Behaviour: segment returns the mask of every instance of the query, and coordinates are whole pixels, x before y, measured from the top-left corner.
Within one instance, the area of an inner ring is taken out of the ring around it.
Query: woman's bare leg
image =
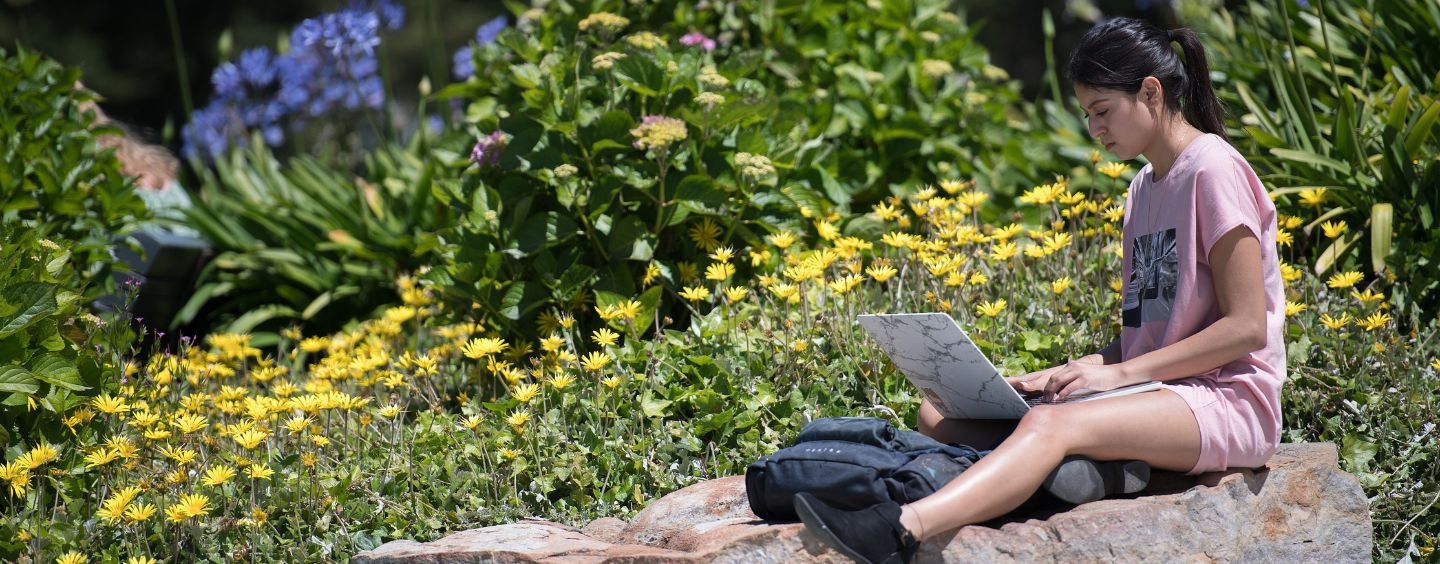
[[[1027,500],[1065,456],[1081,454],[1099,460],[1142,460],[1157,468],[1184,471],[1192,469],[1200,454],[1200,430],[1187,404],[1175,393],[1165,390],[1081,403],[1036,407],[1026,414],[1014,432],[1001,445],[939,491],[902,508],[901,522],[920,540],[968,524],[981,522],[1007,513]]]
[[[922,399],[917,418],[917,425],[919,432],[943,443],[951,443],[969,446],[978,450],[991,449],[1004,437],[1015,429],[1018,421],[1012,420],[971,419],[967,420],[946,418],[926,400]]]

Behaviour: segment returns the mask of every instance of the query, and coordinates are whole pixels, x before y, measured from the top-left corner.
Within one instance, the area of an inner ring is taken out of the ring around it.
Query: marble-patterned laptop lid
[[[974,419],[1020,419],[1030,408],[1022,396],[1005,381],[993,364],[948,314],[944,313],[860,314],[856,320],[875,340],[912,384],[917,387],[940,413],[949,418]]]

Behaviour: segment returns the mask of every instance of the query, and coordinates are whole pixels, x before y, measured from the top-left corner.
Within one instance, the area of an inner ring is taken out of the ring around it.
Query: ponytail
[[[1165,31],[1145,21],[1129,18],[1115,18],[1098,24],[1089,30],[1072,53],[1067,70],[1068,76],[1072,82],[1094,88],[1115,90],[1131,94],[1138,92],[1144,78],[1153,76],[1164,86],[1165,104],[1169,110],[1179,112],[1187,122],[1204,132],[1226,137],[1223,121],[1224,111],[1210,81],[1208,66],[1203,47],[1196,32],[1186,28]],[[1172,42],[1179,42],[1184,59],[1175,52]]]
[[[1184,69],[1186,73],[1182,105],[1184,118],[1202,131],[1226,137],[1223,121],[1224,110],[1213,88],[1209,75],[1207,59],[1203,47],[1197,34],[1188,28],[1182,28],[1168,32],[1170,39],[1180,44],[1185,60]]]

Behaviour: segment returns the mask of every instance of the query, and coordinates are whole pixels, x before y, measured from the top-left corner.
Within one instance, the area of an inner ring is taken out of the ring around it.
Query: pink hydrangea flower
[[[679,41],[682,44],[688,46],[699,46],[705,51],[711,51],[716,48],[716,44],[715,40],[698,31],[694,31],[682,36]]]

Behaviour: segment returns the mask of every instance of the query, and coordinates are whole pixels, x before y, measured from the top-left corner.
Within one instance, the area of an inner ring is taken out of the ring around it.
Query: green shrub
[[[1295,245],[1311,257],[1317,274],[1337,270],[1365,270],[1375,277],[1407,280],[1406,293],[1395,293],[1392,302],[1407,323],[1432,316],[1440,309],[1440,277],[1434,258],[1440,249],[1440,141],[1433,133],[1440,116],[1437,76],[1440,54],[1430,47],[1440,42],[1440,9],[1429,3],[1316,1],[1303,6],[1293,2],[1248,2],[1239,18],[1219,9],[1195,23],[1212,34],[1213,67],[1225,75],[1220,91],[1238,112],[1252,162],[1277,198],[1281,211],[1303,219],[1303,229],[1294,233]]]
[[[456,187],[468,211],[445,239],[446,268],[434,278],[460,303],[476,303],[505,332],[533,336],[534,318],[546,308],[583,317],[593,296],[601,309],[623,296],[642,294],[638,331],[668,316],[685,315],[672,305],[679,289],[699,278],[694,266],[717,248],[761,248],[765,234],[787,228],[812,240],[826,231],[874,232],[875,222],[831,223],[832,213],[868,209],[889,197],[944,180],[969,179],[1008,202],[1018,186],[1043,181],[1059,158],[1039,128],[1020,118],[1018,89],[973,40],[973,31],[941,1],[883,1],[878,9],[856,2],[742,2],[699,8],[691,2],[552,4],[540,15],[524,12],[519,25],[473,51],[475,76],[439,93],[468,101],[467,117],[481,155]],[[714,51],[681,38],[716,39]]]
[[[111,326],[89,311],[93,300],[117,291],[111,278],[114,241],[127,233],[144,214],[144,207],[111,152],[98,150],[90,124],[95,116],[81,107],[95,95],[77,88],[80,72],[22,48],[13,55],[0,48],[0,162],[0,281],[0,445],[7,447],[40,441],[60,443],[67,439],[61,416],[118,379],[116,357],[128,351],[126,327]]]

